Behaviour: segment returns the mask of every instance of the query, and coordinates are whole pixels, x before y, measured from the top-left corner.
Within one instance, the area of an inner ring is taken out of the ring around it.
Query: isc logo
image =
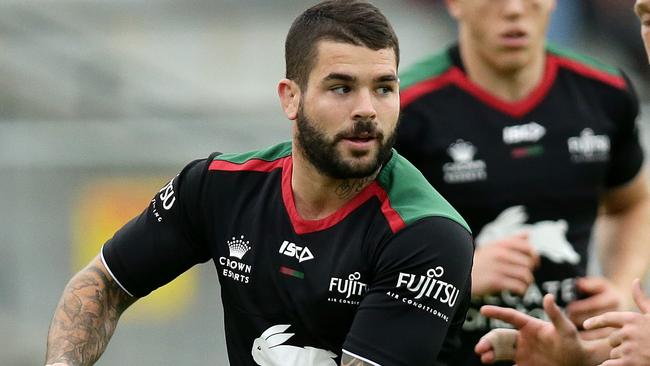
[[[280,248],[279,253],[286,255],[290,257],[294,257],[298,259],[300,263],[309,260],[314,259],[314,257],[310,250],[306,246],[304,247],[299,246],[294,243],[285,240],[282,244]]]

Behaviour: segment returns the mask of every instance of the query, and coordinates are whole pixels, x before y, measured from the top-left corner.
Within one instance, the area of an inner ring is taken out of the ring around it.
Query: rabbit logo
[[[478,246],[485,245],[492,241],[520,232],[528,232],[530,241],[540,255],[544,256],[555,263],[567,262],[574,265],[580,262],[581,257],[574,249],[570,242],[566,239],[566,233],[568,229],[568,223],[564,220],[553,221],[549,220],[540,221],[533,224],[526,224],[528,217],[524,206],[513,206],[505,210],[493,221],[485,225],[479,234],[476,238],[476,242]]]
[[[302,366],[338,366],[334,359],[338,356],[329,351],[312,347],[300,347],[282,344],[292,337],[295,333],[283,333],[292,325],[275,325],[270,327],[254,340],[251,352],[254,360],[258,366],[285,366],[289,365]]]

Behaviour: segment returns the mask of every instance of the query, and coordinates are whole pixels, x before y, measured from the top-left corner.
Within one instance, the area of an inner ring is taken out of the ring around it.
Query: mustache
[[[358,138],[370,138],[377,139],[375,138],[383,139],[383,132],[377,128],[377,123],[371,120],[357,120],[351,128],[345,131],[339,132],[335,137],[335,141],[337,142],[343,139]]]

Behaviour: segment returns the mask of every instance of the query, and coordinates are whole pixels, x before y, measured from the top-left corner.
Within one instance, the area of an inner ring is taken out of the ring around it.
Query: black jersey
[[[536,281],[522,297],[506,293],[473,300],[464,325],[464,352],[458,354],[474,359],[458,361],[459,365],[480,364],[472,349],[480,336],[503,323],[479,315],[480,305],[487,303],[516,308],[538,317],[543,317],[542,296],[553,292],[562,306],[579,296],[573,287],[576,276],[585,276],[591,230],[596,217],[600,195],[607,189],[629,182],[640,170],[643,158],[635,123],[638,110],[638,102],[629,82],[621,72],[581,56],[548,46],[546,56],[546,67],[543,80],[526,99],[512,103],[501,100],[470,81],[464,71],[458,47],[453,46],[444,52],[415,65],[402,75],[402,121],[398,135],[397,149],[422,172],[431,184],[461,213],[475,233],[477,246],[524,229],[543,260],[534,274]]]
[[[101,250],[104,263],[120,286],[135,297],[143,296],[174,278],[195,264],[213,259],[221,286],[228,354],[231,365],[274,365],[315,366],[338,365],[343,351],[373,364],[390,365],[437,365],[452,349],[451,335],[459,332],[469,303],[473,241],[467,225],[452,207],[433,189],[413,166],[395,152],[374,181],[335,213],[321,220],[304,220],[296,212],[291,185],[292,166],[291,143],[284,143],[265,150],[242,154],[221,154],[191,163],[155,196],[146,210],[122,228]]]

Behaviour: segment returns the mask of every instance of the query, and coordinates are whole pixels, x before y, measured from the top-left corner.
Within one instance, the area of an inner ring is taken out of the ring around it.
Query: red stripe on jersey
[[[282,197],[291,222],[295,232],[300,235],[327,229],[335,225],[373,196],[377,196],[382,202],[382,211],[389,223],[394,233],[405,226],[404,222],[399,215],[390,205],[387,194],[376,182],[373,182],[342,207],[330,215],[322,219],[314,220],[306,220],[300,217],[295,206],[295,201],[291,184],[292,170],[292,159],[288,158],[283,161],[282,184]]]
[[[592,78],[610,85],[616,88],[624,90],[627,89],[627,84],[624,77],[607,73],[574,60],[562,57],[551,55],[549,55],[549,58],[553,58],[559,66],[573,71],[588,78]]]
[[[406,224],[398,213],[390,204],[390,200],[386,191],[377,184],[377,182],[373,182],[372,186],[375,190],[375,195],[377,195],[382,202],[381,209],[390,226],[393,233],[400,231]]]
[[[459,68],[455,66],[443,74],[416,84],[411,87],[406,89],[401,95],[402,100],[401,105],[403,108],[425,94],[429,93],[448,85],[453,84],[479,100],[490,107],[515,118],[521,118],[537,106],[546,96],[550,90],[557,76],[557,63],[553,57],[549,56],[546,63],[543,79],[528,96],[521,100],[514,102],[507,101],[495,96],[470,80],[466,74]]]
[[[404,108],[417,99],[424,95],[446,86],[454,82],[454,80],[458,79],[458,73],[462,73],[458,68],[454,67],[444,73],[433,78],[427,79],[417,83],[401,91],[400,96],[400,100],[401,108]]]
[[[216,160],[212,161],[209,167],[209,170],[229,171],[246,171],[269,172],[275,169],[282,167],[283,162],[287,157],[275,160],[269,161],[258,159],[252,159],[240,164],[228,161],[222,160]]]

